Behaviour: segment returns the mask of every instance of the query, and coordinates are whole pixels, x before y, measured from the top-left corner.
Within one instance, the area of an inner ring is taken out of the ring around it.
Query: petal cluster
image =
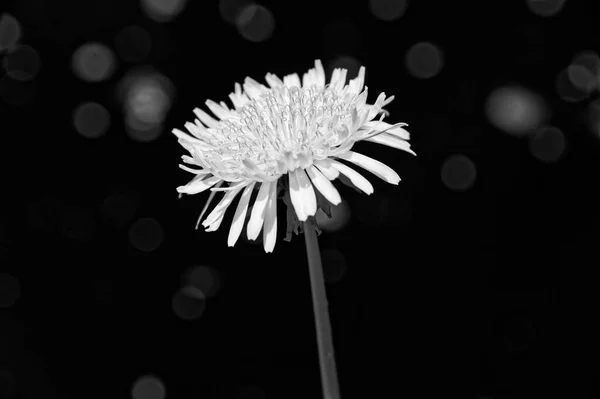
[[[198,108],[194,109],[197,119],[184,125],[188,133],[176,129],[172,130],[189,154],[182,157],[184,163],[192,166],[179,165],[196,176],[187,184],[176,188],[180,194],[195,194],[211,189],[210,201],[216,192],[223,192],[224,196],[202,223],[208,232],[218,229],[229,206],[239,197],[234,217],[229,232],[228,245],[233,246],[241,234],[247,218],[247,237],[254,241],[263,230],[264,251],[273,252],[277,235],[277,210],[278,180],[283,177],[289,179],[289,195],[298,220],[303,221],[317,212],[317,200],[315,189],[334,206],[342,201],[332,182],[342,174],[358,188],[369,195],[374,191],[368,179],[346,164],[353,164],[367,170],[391,184],[398,184],[400,179],[396,172],[381,162],[351,150],[356,141],[369,141],[409,152],[414,155],[409,143],[409,134],[402,123],[392,125],[383,121],[387,112],[382,108],[394,99],[381,93],[373,104],[367,104],[368,87],[364,86],[365,68],[361,67],[357,77],[346,82],[346,69],[335,69],[328,84],[321,62],[317,60],[314,67],[300,78],[297,74],[286,75],[282,80],[271,73],[265,76],[268,87],[248,77],[241,86],[236,82],[234,92],[229,95],[233,109],[224,102],[205,101],[213,116]]]

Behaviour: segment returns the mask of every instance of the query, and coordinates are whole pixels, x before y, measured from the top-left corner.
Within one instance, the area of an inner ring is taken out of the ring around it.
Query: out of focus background
[[[376,190],[370,197],[337,184],[345,201],[333,210],[333,217],[317,216],[324,233],[319,237],[327,284],[342,397],[485,398],[598,398],[598,353],[596,248],[599,239],[597,178],[600,151],[599,46],[597,20],[591,1],[567,0],[461,1],[413,0],[302,1],[232,0],[1,0],[0,7],[0,398],[227,398],[242,399],[321,398],[315,334],[303,236],[284,242],[285,224],[281,214],[276,252],[265,255],[261,243],[242,238],[233,249],[225,244],[232,210],[217,233],[193,229],[209,193],[179,198],[175,188],[192,177],[177,167],[184,151],[170,131],[195,118],[192,110],[209,99],[227,102],[235,83],[249,76],[263,83],[265,74],[303,73],[321,58],[329,77],[334,67],[347,68],[352,79],[364,64],[371,103],[381,91],[397,97],[388,107],[391,122],[408,122],[417,157],[386,147],[360,142],[355,148],[393,167],[404,180],[394,187],[365,172]]]

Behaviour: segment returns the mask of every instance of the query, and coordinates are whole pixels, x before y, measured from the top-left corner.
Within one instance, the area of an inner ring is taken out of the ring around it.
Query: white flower
[[[334,206],[342,201],[332,182],[342,174],[356,187],[367,194],[373,193],[373,187],[366,178],[339,160],[343,160],[365,169],[391,184],[398,184],[400,179],[395,171],[378,161],[351,150],[355,142],[364,140],[403,150],[415,155],[408,142],[409,134],[403,127],[403,123],[392,125],[382,121],[387,112],[382,108],[394,99],[381,93],[373,104],[367,104],[367,88],[364,84],[365,68],[361,67],[358,76],[346,83],[346,69],[335,69],[327,86],[322,63],[316,59],[314,68],[305,73],[301,81],[297,74],[286,75],[283,80],[270,73],[266,75],[267,87],[248,77],[244,81],[243,88],[236,82],[234,91],[229,96],[235,108],[231,109],[223,102],[218,104],[208,99],[205,103],[215,117],[197,108],[193,111],[199,119],[184,124],[191,136],[177,129],[173,130],[180,143],[191,154],[182,156],[184,162],[201,168],[193,169],[180,164],[181,168],[196,175],[188,184],[177,188],[179,194],[196,194],[211,188],[212,192],[209,202],[217,190],[225,193],[220,202],[202,223],[208,232],[218,229],[228,208],[237,196],[241,194],[229,233],[228,246],[234,246],[243,228],[253,189],[259,188],[247,226],[247,237],[253,241],[263,229],[264,251],[273,252],[277,233],[277,206],[278,180],[285,175],[289,175],[289,194],[289,199],[300,222],[317,213],[317,198],[314,188]],[[199,222],[207,208],[208,203],[200,216]]]

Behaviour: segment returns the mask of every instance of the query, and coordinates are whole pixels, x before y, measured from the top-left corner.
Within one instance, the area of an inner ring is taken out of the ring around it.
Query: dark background
[[[579,54],[598,50],[597,17],[591,2],[569,0],[557,14],[538,15],[525,1],[457,1],[413,0],[394,21],[383,21],[368,1],[263,1],[275,23],[270,31],[268,14],[248,13],[236,23],[235,16],[247,3],[190,0],[176,17],[161,19],[133,0],[1,1],[0,12],[8,12],[21,24],[20,44],[30,46],[38,56],[2,69],[0,113],[1,196],[0,229],[0,396],[10,398],[133,397],[137,399],[163,399],[156,386],[162,384],[168,398],[319,398],[321,394],[309,282],[303,236],[284,242],[285,220],[279,217],[279,237],[274,254],[265,254],[261,245],[241,238],[235,247],[227,248],[227,233],[233,210],[216,233],[193,229],[208,193],[179,198],[175,189],[192,177],[177,166],[184,151],[170,131],[194,119],[193,107],[204,107],[204,100],[227,101],[234,84],[249,76],[263,83],[265,73],[303,73],[321,58],[329,75],[334,66],[348,67],[352,76],[364,63],[371,104],[381,91],[395,95],[387,121],[408,123],[417,156],[363,142],[354,148],[393,167],[403,179],[394,187],[365,172],[376,191],[369,197],[337,184],[350,212],[345,228],[320,235],[342,397],[591,398],[598,394],[597,268],[599,115],[596,87],[578,91],[573,82],[558,79]],[[77,49],[94,41],[114,51],[114,70],[97,82],[78,75],[72,61]],[[140,107],[127,102],[127,89],[148,75],[163,95],[139,97]],[[443,55],[437,70],[426,56],[411,61],[410,48],[417,42],[433,42]],[[76,123],[74,109],[87,100],[101,104],[106,111]],[[131,24],[148,33],[127,44],[117,44],[119,32]],[[131,128],[131,117],[160,115],[149,133]],[[518,94],[503,108],[490,99],[503,88]],[[90,137],[101,116],[110,115],[110,123],[99,137]],[[204,300],[192,298],[179,288],[192,284],[204,292]],[[524,92],[536,99],[527,107],[510,107]],[[394,15],[395,5],[384,1],[383,16]],[[534,141],[549,127],[560,135]],[[590,63],[588,69],[596,79],[599,64]],[[139,384],[144,375],[155,382]],[[460,163],[447,163],[461,153]]]

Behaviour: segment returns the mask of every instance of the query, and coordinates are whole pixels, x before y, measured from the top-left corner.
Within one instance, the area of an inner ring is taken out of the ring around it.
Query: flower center
[[[305,168],[312,164],[314,159],[324,159],[336,148],[345,143],[351,137],[353,126],[352,109],[361,109],[366,101],[366,90],[361,95],[347,94],[346,89],[338,91],[330,87],[319,89],[314,86],[306,88],[281,86],[273,88],[261,95],[255,97],[241,109],[237,110],[237,116],[221,121],[216,133],[216,145],[209,159],[219,163],[220,170],[236,174],[247,175],[248,164],[255,166],[270,179],[274,179],[287,172],[299,168]]]

